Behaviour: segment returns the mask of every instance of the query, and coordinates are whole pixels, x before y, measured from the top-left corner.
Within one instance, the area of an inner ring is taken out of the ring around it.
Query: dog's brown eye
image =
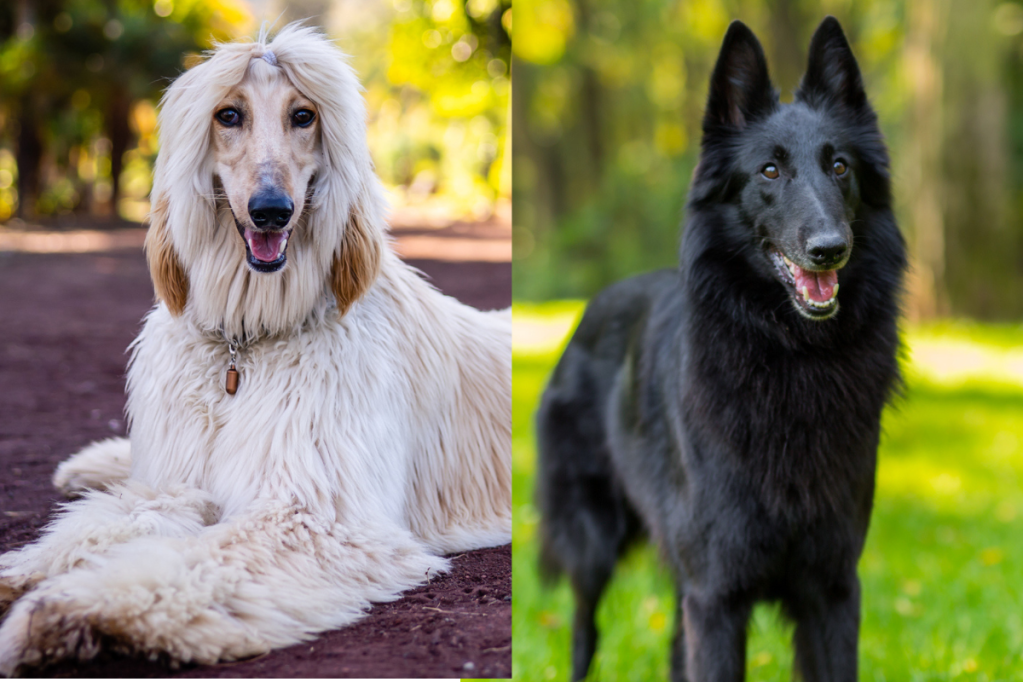
[[[306,127],[311,124],[315,117],[315,113],[305,108],[294,113],[292,117],[294,124],[300,127]]]
[[[761,171],[764,176],[769,179],[776,179],[781,175],[776,165],[772,164],[768,164]]]
[[[847,170],[847,167],[843,160],[836,160],[833,165],[834,172],[839,176],[841,176],[845,174]]]
[[[228,127],[233,127],[239,125],[241,121],[241,115],[236,109],[230,108],[226,108],[216,112],[216,118],[224,125]]]

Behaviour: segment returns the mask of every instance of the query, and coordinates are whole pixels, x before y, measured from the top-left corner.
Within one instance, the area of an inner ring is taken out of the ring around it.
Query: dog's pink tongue
[[[796,289],[802,293],[804,286],[811,300],[818,302],[825,302],[833,298],[838,279],[837,270],[821,271],[817,272],[804,270],[797,265],[793,266]]]
[[[279,256],[279,252],[281,244],[287,237],[287,233],[283,231],[267,232],[258,232],[250,230],[245,230],[245,236],[250,248],[252,255],[258,260],[264,262],[274,262]]]

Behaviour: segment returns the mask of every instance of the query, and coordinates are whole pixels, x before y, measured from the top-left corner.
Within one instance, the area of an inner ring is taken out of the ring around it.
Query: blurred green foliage
[[[16,0],[0,9],[0,144],[8,153],[0,155],[0,166],[13,177],[0,176],[0,221],[8,218],[16,204],[21,214],[52,214],[76,210],[110,212],[110,204],[125,196],[129,214],[136,213],[150,186],[146,177],[155,151],[153,104],[170,78],[184,70],[184,57],[210,46],[212,40],[227,40],[251,17],[237,0]]]
[[[27,217],[98,214],[141,220],[147,212],[153,162],[158,149],[155,108],[165,86],[215,43],[253,34],[257,25],[244,0],[15,0],[0,6],[0,222],[17,212]],[[320,24],[353,59],[367,90],[370,146],[384,182],[392,186],[396,202],[444,200],[447,210],[486,216],[499,199],[511,197],[511,169],[507,123],[510,95],[510,0],[378,0],[360,6],[359,22],[351,19],[351,5],[331,19],[316,12],[308,21]],[[292,6],[287,20],[305,17]]]
[[[498,199],[511,197],[511,167],[508,119],[511,84],[509,70],[511,55],[511,0],[396,0],[387,32],[349,30],[344,45],[353,55],[367,88],[367,100],[370,113],[370,143],[381,179],[392,187],[395,202],[419,204],[438,195],[456,212],[485,217]]]
[[[1023,564],[1023,485],[1023,327],[947,324],[910,327],[906,395],[884,413],[874,514],[859,571],[863,589],[860,664],[861,680],[1023,680],[1023,593],[1020,589],[1019,566]],[[541,588],[537,570],[539,515],[533,501],[535,466],[534,414],[541,391],[583,307],[579,302],[516,305],[513,356],[513,591],[515,595],[513,669],[516,680],[569,680],[570,634],[574,603],[565,580],[553,588]],[[619,565],[597,612],[601,634],[591,679],[645,682],[668,677],[669,642],[673,628],[673,585],[654,548],[646,544],[630,552]],[[754,681],[791,679],[791,628],[772,605],[760,605],[753,615],[747,652],[747,679]]]
[[[640,271],[675,264],[686,190],[698,157],[701,120],[708,80],[729,20],[741,19],[755,31],[765,47],[773,81],[786,102],[803,74],[809,37],[825,14],[837,15],[849,37],[892,152],[897,215],[910,244],[914,268],[908,284],[909,312],[914,318],[951,314],[1013,319],[1023,313],[1023,4],[1008,0],[521,0],[516,3],[513,122],[516,133],[514,164],[514,294],[519,299],[587,297],[609,283]]]

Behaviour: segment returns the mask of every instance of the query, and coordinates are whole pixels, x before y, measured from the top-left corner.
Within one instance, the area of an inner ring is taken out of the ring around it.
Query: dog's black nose
[[[294,202],[285,194],[275,191],[262,191],[252,196],[248,205],[248,209],[250,217],[255,226],[259,228],[267,228],[271,229],[284,227],[290,221],[294,208]]]
[[[848,254],[849,246],[846,239],[840,234],[814,236],[807,240],[806,250],[807,254],[814,264],[823,267],[835,265],[843,261]]]

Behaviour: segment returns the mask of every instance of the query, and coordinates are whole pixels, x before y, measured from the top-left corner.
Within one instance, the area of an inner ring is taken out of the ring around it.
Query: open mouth
[[[286,251],[289,239],[291,235],[291,230],[284,230],[268,231],[243,228],[238,224],[239,233],[241,233],[246,245],[247,263],[254,269],[260,272],[275,272],[279,270],[285,265],[287,258]]]
[[[790,295],[798,311],[807,318],[815,320],[823,320],[832,317],[837,311],[839,306],[837,298],[839,289],[838,270],[826,270],[816,271],[804,269],[793,262],[777,249],[771,248],[769,253],[783,282],[790,288]]]

